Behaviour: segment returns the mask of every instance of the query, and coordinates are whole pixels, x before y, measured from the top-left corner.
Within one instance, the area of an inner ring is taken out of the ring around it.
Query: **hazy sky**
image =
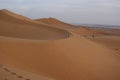
[[[0,0],[0,9],[8,9],[14,12],[16,12],[26,16],[34,19],[39,18],[48,17],[52,17],[57,18],[66,22],[78,24],[84,23],[87,24],[107,24],[116,25],[120,25],[120,0]]]

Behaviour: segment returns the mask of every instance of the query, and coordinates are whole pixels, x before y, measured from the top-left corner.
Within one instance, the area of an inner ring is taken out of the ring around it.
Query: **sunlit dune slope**
[[[50,41],[34,41],[26,40],[3,38],[1,36],[0,41],[0,54],[1,52],[0,61],[3,65],[4,64],[14,67],[15,67],[28,71],[39,74],[39,75],[43,75],[47,77],[55,78],[57,80],[88,80],[119,80],[120,78],[119,73],[120,75],[120,61],[118,56],[112,51],[105,47],[101,45],[96,44],[84,38],[79,38],[76,36],[64,40]]]
[[[73,27],[73,25],[66,23],[63,22],[54,18],[44,18],[40,19],[38,19],[34,20],[48,25],[52,25],[51,26],[63,29],[72,29]]]
[[[7,10],[1,10],[0,13],[0,36],[14,37],[18,38],[22,38],[35,39],[42,39],[42,40],[46,39],[50,40],[51,39],[56,39],[65,38],[69,36],[69,33],[67,31],[58,29],[56,28],[51,27],[48,25],[43,24],[35,22],[25,17],[21,16],[18,15]]]

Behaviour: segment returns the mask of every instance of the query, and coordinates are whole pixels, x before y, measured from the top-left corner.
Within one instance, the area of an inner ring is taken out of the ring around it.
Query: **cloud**
[[[119,6],[120,2],[119,0],[0,0],[0,9],[4,8],[9,9],[13,11],[21,14],[32,18],[47,17],[54,17],[58,18],[67,22],[74,23],[91,23],[110,24],[115,24],[120,25],[119,20],[120,22],[120,4]]]

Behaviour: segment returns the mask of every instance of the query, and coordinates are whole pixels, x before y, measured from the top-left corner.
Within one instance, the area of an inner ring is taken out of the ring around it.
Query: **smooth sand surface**
[[[0,15],[0,63],[10,67],[14,69],[15,68],[19,69],[23,71],[28,72],[39,75],[40,76],[44,76],[51,79],[60,80],[120,80],[120,56],[115,54],[117,53],[116,52],[110,48],[98,42],[94,41],[82,36],[80,36],[80,34],[75,33],[71,30],[67,31],[62,29],[53,28],[52,26],[48,26],[44,24],[35,22],[30,20],[22,20],[17,17],[17,18],[6,15],[3,17],[7,17],[5,18],[1,17],[1,13]],[[12,21],[7,21],[9,19]],[[90,31],[86,32],[89,33],[89,32]]]

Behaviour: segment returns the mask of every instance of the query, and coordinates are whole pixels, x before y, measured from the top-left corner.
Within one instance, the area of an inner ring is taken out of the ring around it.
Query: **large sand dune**
[[[44,25],[40,23],[37,23],[31,20],[28,20],[28,18],[24,18],[22,15],[22,17],[16,14],[6,10],[1,10],[0,13],[0,34],[1,36],[14,37],[21,38],[36,39],[58,39],[65,38],[69,36],[69,32],[65,31],[66,30],[62,30],[48,26],[49,25]],[[12,15],[14,14],[15,16]]]
[[[35,22],[31,20],[22,20],[17,17],[18,18],[16,18],[12,16],[0,14],[0,63],[8,66],[14,68],[20,69],[24,71],[39,75],[46,76],[47,78],[51,78],[57,80],[120,80],[120,58],[116,53],[116,52],[108,47],[83,37],[81,37],[72,31],[69,30],[69,32],[65,30],[57,28],[40,23]]]

